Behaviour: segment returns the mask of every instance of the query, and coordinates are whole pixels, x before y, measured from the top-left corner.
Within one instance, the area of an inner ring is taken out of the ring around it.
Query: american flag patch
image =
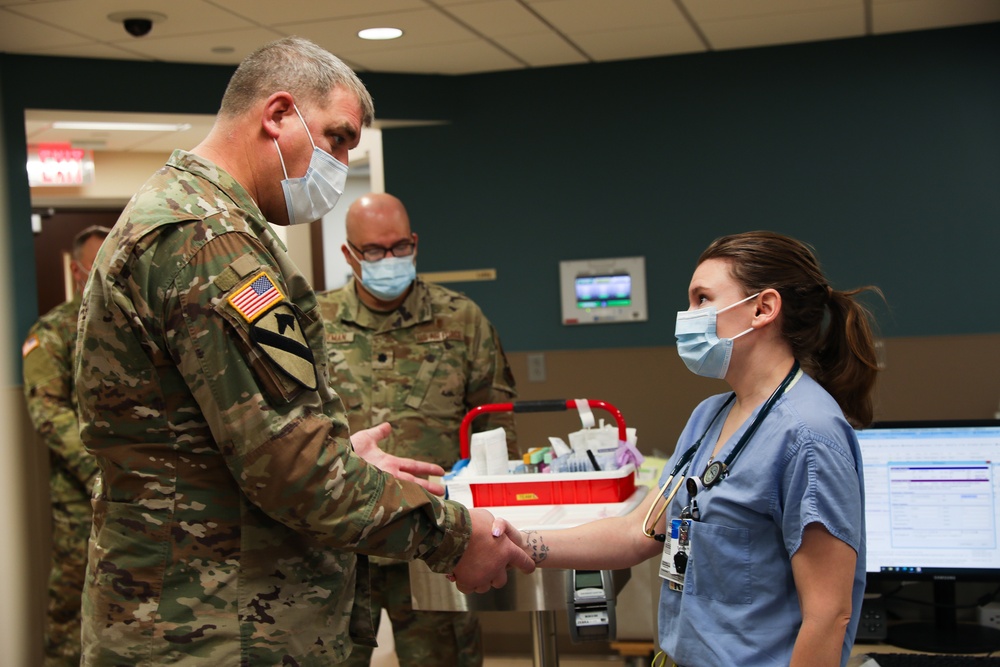
[[[228,301],[243,318],[251,322],[264,312],[267,308],[276,303],[282,301],[284,297],[265,272],[260,272],[253,278],[251,282],[229,297]]]
[[[22,345],[22,357],[26,357],[29,353],[40,346],[40,342],[37,335],[32,334]]]

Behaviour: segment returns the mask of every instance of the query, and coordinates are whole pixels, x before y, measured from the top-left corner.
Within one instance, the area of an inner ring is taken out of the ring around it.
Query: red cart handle
[[[569,400],[559,399],[521,401],[505,403],[486,404],[475,407],[465,415],[460,427],[460,436],[461,456],[464,460],[470,458],[470,438],[471,424],[474,419],[483,413],[506,412],[547,412],[564,411],[577,408],[577,402],[574,398]],[[619,441],[626,441],[627,437],[625,421],[620,410],[611,404],[601,400],[585,399],[590,407],[603,409],[611,413],[618,425]]]

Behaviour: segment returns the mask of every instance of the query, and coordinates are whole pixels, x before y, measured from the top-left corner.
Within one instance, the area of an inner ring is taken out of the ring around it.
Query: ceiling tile
[[[235,65],[257,48],[283,36],[275,32],[260,28],[245,30],[214,31],[211,35],[187,35],[156,39],[152,38],[119,43],[120,47],[127,48],[151,59],[165,61],[230,65]]]
[[[705,51],[705,46],[692,29],[686,25],[666,26],[662,25],[641,27],[625,30],[593,32],[571,35],[573,41],[595,60],[620,60]]]
[[[873,29],[876,34],[883,33],[910,31],[989,22],[1000,21],[1000,0],[906,0],[904,1],[875,1],[873,7]]]
[[[156,38],[178,35],[202,34],[225,30],[256,27],[252,24],[210,3],[194,0],[104,0],[97,2],[90,0],[54,0],[50,2],[32,2],[7,8],[8,10],[89,39],[105,42],[140,40],[145,39],[131,37],[120,23],[109,20],[108,15],[116,12],[140,9],[145,12],[156,12],[168,16],[166,20],[155,22],[149,36]]]
[[[669,25],[686,24],[686,20],[674,3],[663,0],[560,0],[527,0],[527,3],[558,30],[569,33],[616,31],[625,28],[646,28],[659,25]]]
[[[356,36],[358,31],[371,25],[362,17],[297,24],[284,24],[281,29],[289,34],[296,34],[310,39],[339,55],[365,53],[396,52],[417,47],[453,43],[472,43],[476,38],[475,34],[436,10],[427,9],[414,11],[401,12],[393,16],[394,27],[402,28],[404,34],[400,39],[381,41],[364,40]]]
[[[423,0],[336,0],[332,1],[302,0],[280,0],[264,2],[241,0],[213,0],[214,4],[224,7],[236,14],[264,25],[278,25],[354,17],[369,17],[373,19],[379,16],[407,10],[426,9],[430,6]]]
[[[422,72],[414,54],[434,72],[473,72],[480,62],[484,71],[656,56],[694,52],[708,48],[717,50],[834,39],[864,34],[866,29],[880,33],[906,31],[1000,21],[1000,0],[324,0],[0,0],[0,52],[79,57],[235,64],[251,50],[278,36],[300,34],[342,56],[352,67],[397,72]],[[149,36],[133,39],[120,25],[107,19],[108,13],[133,9],[163,13],[169,18],[155,24]],[[390,24],[404,29],[403,39],[392,42],[365,42],[356,37],[358,29]],[[865,26],[866,7],[870,7],[874,26]],[[219,53],[211,47],[231,47],[231,53]]]
[[[41,49],[58,48],[68,45],[82,45],[91,41],[84,36],[39,23],[31,19],[0,9],[0,51],[23,53],[31,49]]]
[[[679,0],[696,21],[725,19],[752,16],[762,17],[771,14],[792,13],[802,11],[811,11],[836,7],[847,8],[860,12],[864,12],[864,3],[860,0],[691,0]]]
[[[362,53],[343,52],[342,57],[365,70],[383,72],[448,74],[452,75],[516,69],[522,69],[524,65],[493,46],[481,41],[471,41],[460,44],[436,45],[427,45],[395,50],[370,51]]]
[[[505,36],[550,33],[551,29],[535,15],[529,11],[520,3],[513,0],[489,0],[484,2],[459,4],[447,7],[446,11],[482,34],[492,38]]]
[[[532,67],[543,67],[559,65],[580,64],[589,62],[588,58],[556,34],[551,32],[546,34],[521,35],[497,37],[495,41],[505,49]]]
[[[765,16],[701,22],[699,26],[713,49],[721,50],[789,43],[835,39],[865,35],[865,21],[863,12],[856,8],[831,8],[807,12],[794,12],[782,14],[770,14]]]

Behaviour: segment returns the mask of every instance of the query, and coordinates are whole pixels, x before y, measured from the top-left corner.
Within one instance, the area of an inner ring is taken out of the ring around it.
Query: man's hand
[[[535,565],[529,556],[503,533],[494,537],[493,530],[494,516],[484,509],[471,509],[472,535],[468,546],[452,575],[460,592],[465,593],[475,592],[480,593],[488,592],[492,588],[501,588],[507,583],[507,569],[516,567],[527,575],[534,571]]]
[[[386,453],[378,446],[378,442],[388,436],[391,431],[391,425],[385,422],[376,426],[353,433],[350,439],[355,452],[369,463],[401,480],[413,481],[435,495],[444,496],[445,488],[440,484],[428,481],[427,476],[443,476],[444,469],[435,464],[424,462],[409,458],[399,457]]]

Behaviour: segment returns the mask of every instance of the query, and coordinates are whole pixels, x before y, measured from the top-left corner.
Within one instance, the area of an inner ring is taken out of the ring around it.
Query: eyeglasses
[[[373,262],[381,260],[389,253],[394,257],[407,257],[412,255],[416,245],[411,241],[401,241],[388,248],[376,245],[368,245],[363,248],[359,248],[349,241],[346,243],[364,258],[364,260]]]

